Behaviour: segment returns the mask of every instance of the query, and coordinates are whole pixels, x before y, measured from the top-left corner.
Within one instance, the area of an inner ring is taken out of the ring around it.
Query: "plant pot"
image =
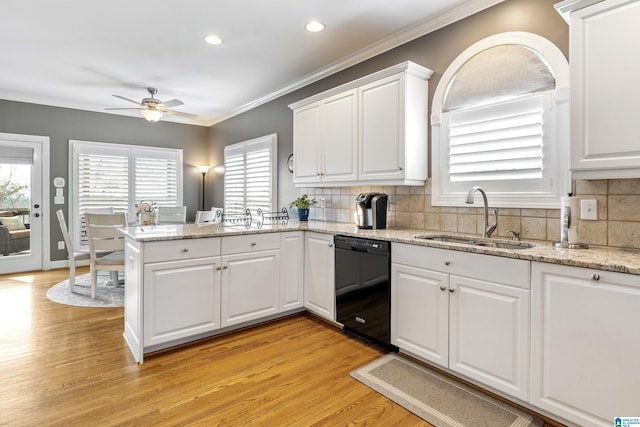
[[[299,220],[302,221],[308,221],[309,211],[309,209],[299,208],[298,207],[298,212]]]

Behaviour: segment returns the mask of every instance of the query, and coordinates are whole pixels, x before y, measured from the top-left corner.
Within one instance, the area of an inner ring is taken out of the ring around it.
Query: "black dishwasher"
[[[376,341],[386,346],[390,346],[390,285],[391,247],[390,242],[337,235],[335,239],[335,277],[337,321],[342,324],[346,330]]]

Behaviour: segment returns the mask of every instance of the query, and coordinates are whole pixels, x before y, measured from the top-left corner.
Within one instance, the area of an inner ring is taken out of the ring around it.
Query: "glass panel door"
[[[41,199],[42,165],[42,151],[41,144],[33,142],[21,140],[20,136],[13,137],[7,134],[0,134],[0,274],[22,271],[37,270],[42,269],[42,216]]]

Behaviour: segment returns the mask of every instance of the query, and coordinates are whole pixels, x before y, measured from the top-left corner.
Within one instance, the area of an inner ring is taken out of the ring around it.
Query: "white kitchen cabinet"
[[[427,179],[427,121],[426,80],[408,73],[398,73],[393,75],[359,87],[359,127],[360,139],[358,179],[366,181],[382,181],[390,183],[412,184],[413,180],[419,186]]]
[[[403,258],[394,257],[391,275],[391,343],[401,349],[426,360],[444,367],[448,367],[449,347],[449,295],[448,290],[449,274],[442,272],[403,264]],[[397,248],[393,244],[392,255]]]
[[[337,185],[423,185],[427,177],[427,81],[433,72],[412,62],[405,62],[290,105],[294,115],[294,185]]]
[[[449,285],[450,296],[449,331],[449,368],[470,378],[475,379],[496,389],[526,401],[528,397],[530,314],[530,290],[507,285],[455,275],[451,275]],[[507,261],[504,268],[510,268]]]
[[[144,346],[148,347],[215,330],[220,328],[220,312],[219,308],[220,280],[218,269],[220,265],[220,257],[208,257],[176,261],[153,263],[144,265]]]
[[[531,404],[583,426],[611,426],[614,418],[620,416],[636,416],[640,408],[640,390],[637,385],[640,374],[640,284],[638,276],[551,264],[532,262],[532,367]]]
[[[512,396],[526,401],[528,395],[529,351],[529,262],[525,261],[477,254],[401,244],[394,244],[392,248],[392,279],[391,342],[403,351],[456,372]]]
[[[281,312],[289,310],[303,307],[304,283],[304,232],[299,231],[287,232],[280,233],[280,303],[279,307]]]
[[[305,256],[304,299],[304,307],[310,311],[331,321],[335,321],[335,254],[334,239],[333,235],[313,232],[305,232],[305,246],[304,250]]]
[[[279,299],[280,257],[279,252],[280,236],[276,233],[223,237],[222,241],[221,312],[221,327],[231,326],[275,314],[279,312]]]
[[[323,100],[300,108],[294,111],[294,184],[310,183],[335,182],[356,181],[357,174],[357,90],[350,90],[345,92],[334,95]]]
[[[566,0],[555,7],[568,18],[570,24],[571,134],[571,167],[575,178],[619,178],[640,177],[640,123],[638,119],[637,102],[640,91],[640,56],[629,50],[630,45],[640,38],[640,3],[636,0],[609,0],[597,2],[593,0]]]

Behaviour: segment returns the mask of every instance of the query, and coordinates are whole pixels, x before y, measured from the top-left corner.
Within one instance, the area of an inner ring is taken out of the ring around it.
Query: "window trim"
[[[545,138],[544,155],[554,156],[557,160],[553,166],[551,176],[545,184],[546,192],[518,193],[506,191],[497,191],[485,188],[492,206],[510,208],[558,208],[561,197],[570,191],[569,150],[569,69],[567,60],[557,46],[548,40],[535,34],[524,32],[507,32],[488,37],[475,43],[459,55],[445,71],[436,88],[432,103],[431,128],[431,160],[432,172],[431,205],[436,206],[469,207],[464,203],[466,191],[453,191],[447,194],[443,189],[443,182],[448,179],[448,172],[441,166],[448,165],[448,149],[443,146],[448,139],[448,130],[443,124],[443,115],[442,111],[448,87],[458,71],[470,58],[489,48],[506,44],[517,44],[537,51],[549,65],[556,80],[556,89],[549,93],[554,123],[546,123],[545,128],[550,130],[553,136],[550,144]],[[549,168],[548,163],[544,163],[543,168]],[[483,185],[470,183],[469,188],[475,185]]]
[[[80,220],[78,213],[79,194],[78,157],[79,153],[106,154],[112,154],[125,157],[125,152],[129,162],[128,179],[130,183],[128,193],[127,221],[131,222],[135,220],[135,204],[139,201],[135,201],[135,170],[134,165],[136,154],[150,153],[155,154],[157,158],[170,159],[176,159],[177,165],[177,205],[183,205],[184,190],[183,185],[183,150],[178,148],[165,148],[135,145],[78,140],[69,140],[69,195],[68,228],[76,250],[88,250],[88,246],[82,244],[80,240]]]

